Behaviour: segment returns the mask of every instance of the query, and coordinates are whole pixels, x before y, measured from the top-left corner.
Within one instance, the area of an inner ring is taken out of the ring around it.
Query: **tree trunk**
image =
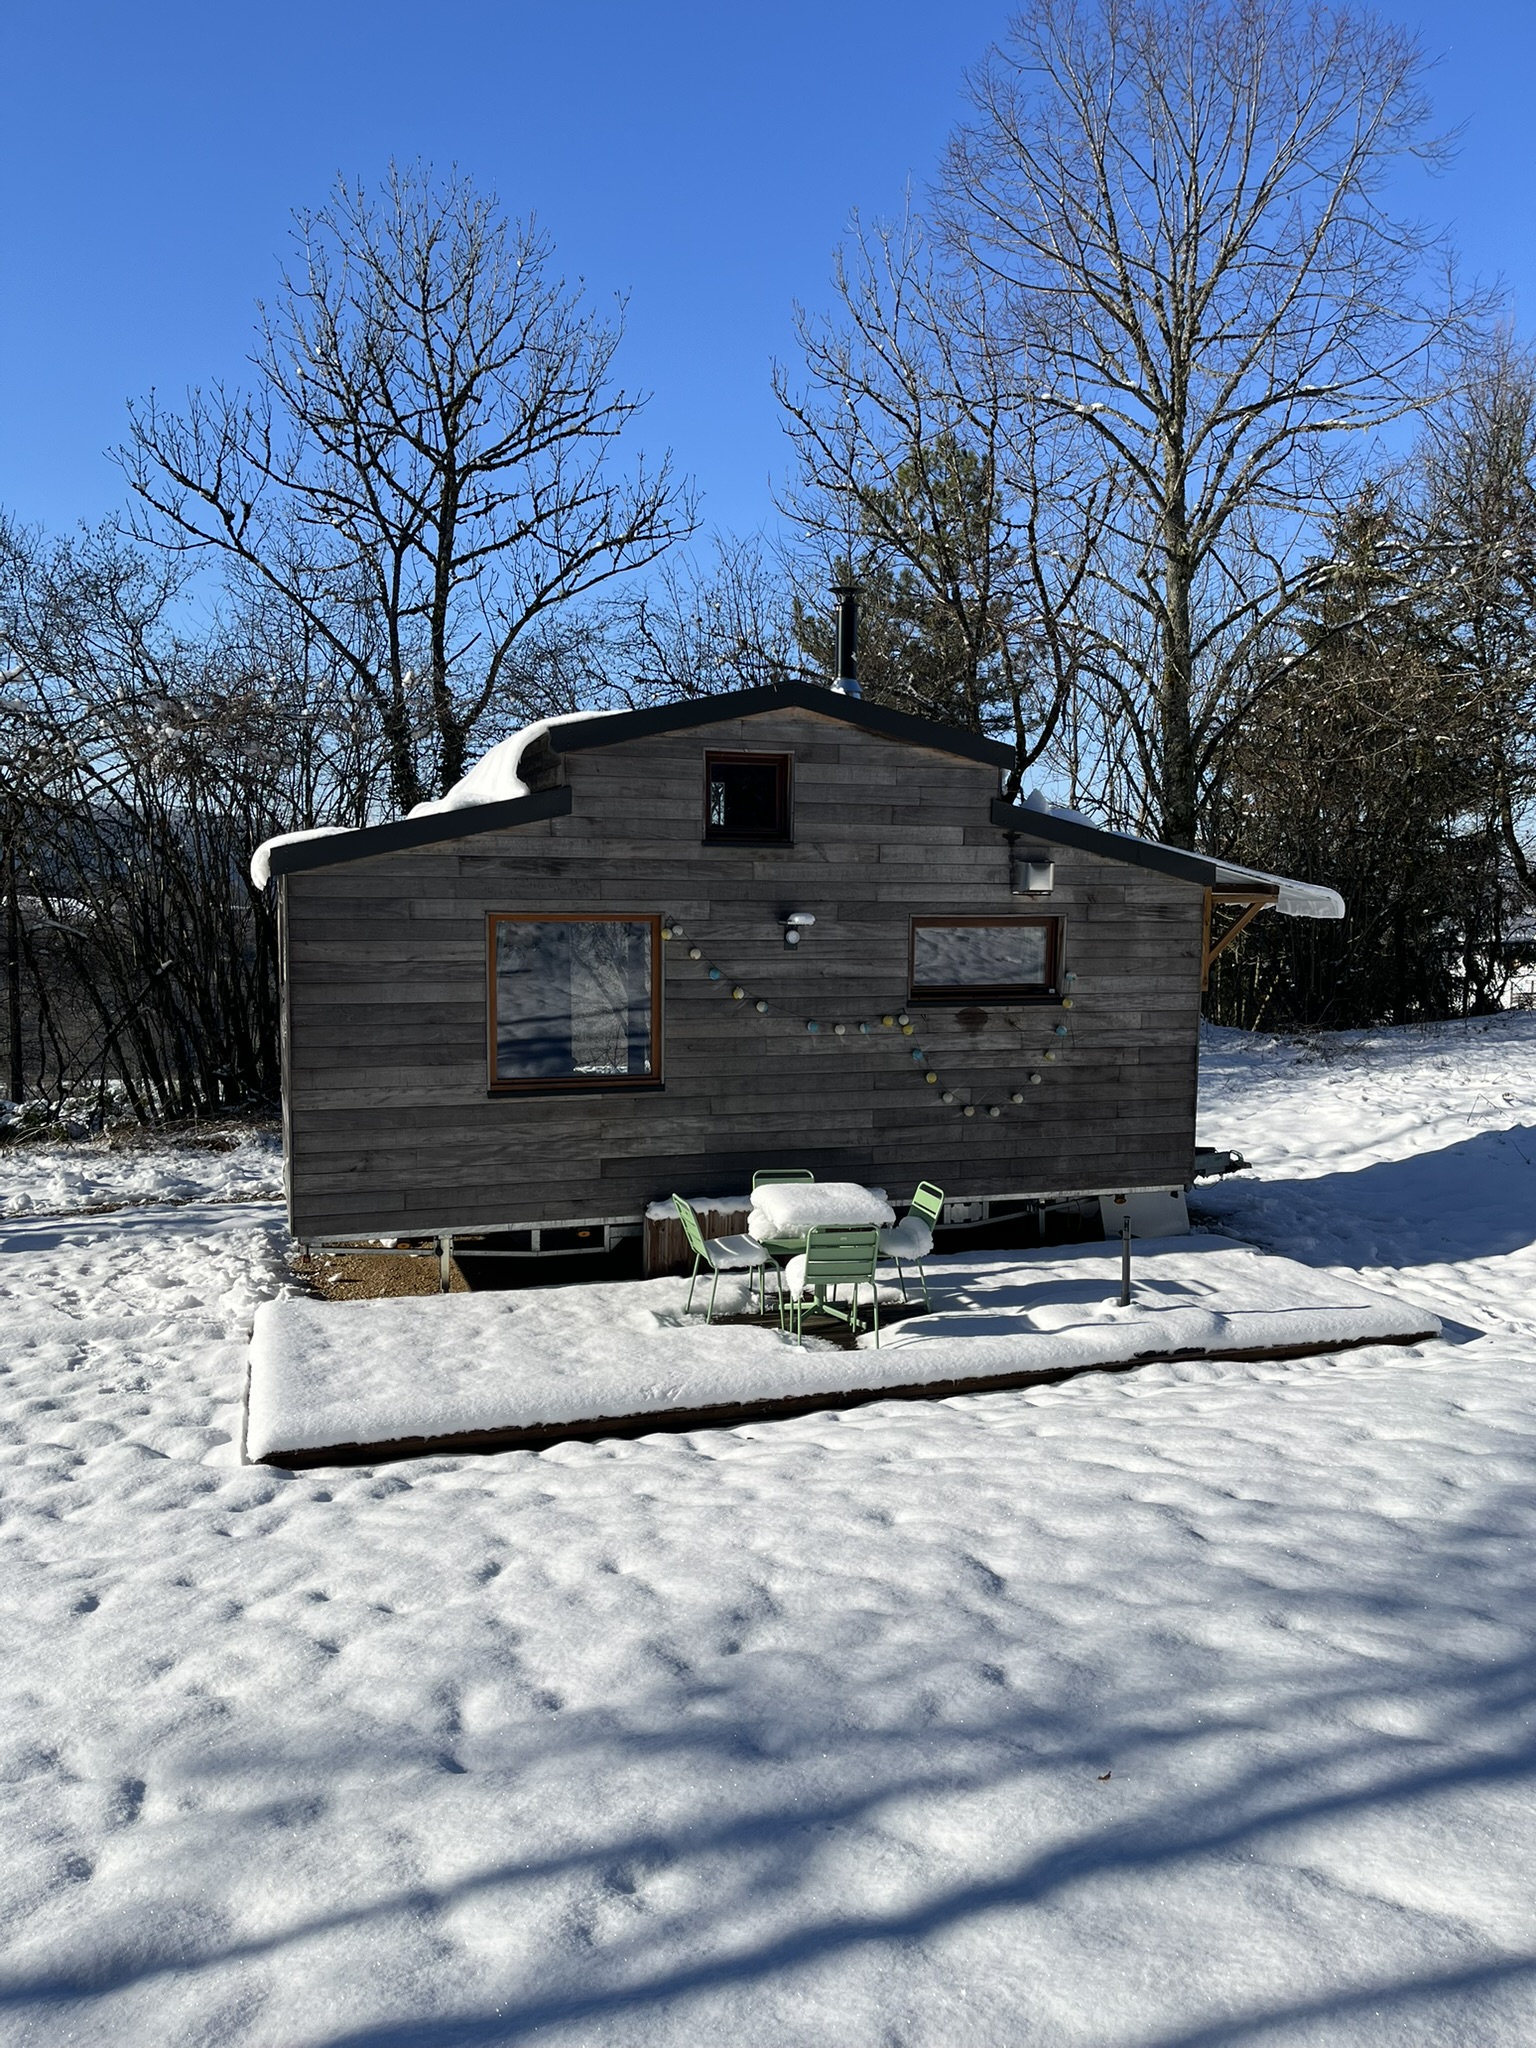
[[[437,542],[434,581],[429,619],[432,705],[439,746],[438,791],[443,796],[462,778],[466,768],[467,733],[456,711],[450,673],[449,623],[459,504],[459,480],[450,456],[444,456],[445,467],[437,512]]]
[[[1159,704],[1161,751],[1159,800],[1161,838],[1168,844],[1193,849],[1196,841],[1197,805],[1197,777],[1191,718],[1193,656],[1190,565],[1181,550],[1170,554],[1165,572],[1164,589],[1165,608],[1161,632],[1162,671]]]
[[[423,798],[414,757],[408,704],[403,690],[396,685],[382,715],[383,735],[388,756],[391,794],[397,815],[403,817]]]
[[[21,932],[14,839],[14,831],[7,833],[5,886],[7,1009],[9,1045],[8,1097],[14,1102],[20,1102],[24,1094],[23,1029],[21,982]]]

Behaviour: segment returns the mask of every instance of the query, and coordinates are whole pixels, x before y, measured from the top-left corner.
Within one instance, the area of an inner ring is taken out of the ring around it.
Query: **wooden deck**
[[[291,1470],[370,1465],[431,1456],[473,1455],[545,1450],[561,1442],[619,1440],[705,1429],[726,1429],[842,1410],[881,1401],[935,1401],[1060,1383],[1090,1371],[1130,1371],[1152,1363],[1199,1359],[1214,1355],[1199,1348],[1149,1352],[1116,1364],[1001,1373],[705,1407],[596,1418],[530,1428],[472,1431],[436,1437],[416,1437],[269,1454],[259,1462]],[[1427,1330],[1414,1335],[1378,1336],[1294,1345],[1221,1350],[1220,1358],[1240,1361],[1279,1360],[1326,1354],[1387,1343],[1407,1346],[1433,1333]]]

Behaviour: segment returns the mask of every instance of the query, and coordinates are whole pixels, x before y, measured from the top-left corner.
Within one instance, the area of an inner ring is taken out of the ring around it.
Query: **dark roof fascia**
[[[1090,826],[1046,812],[996,799],[990,806],[991,823],[999,828],[1054,841],[1115,861],[1156,870],[1207,888],[1218,887],[1219,863],[1199,855]]]
[[[269,872],[274,878],[297,871],[344,863],[495,830],[503,830],[570,813],[573,794],[568,786],[516,798],[415,817],[274,848],[269,857]]]
[[[1001,742],[823,688],[797,683],[783,683],[552,725],[548,736],[551,749],[560,754],[786,709],[805,710],[896,740],[1005,768],[1013,766],[1014,750]]]

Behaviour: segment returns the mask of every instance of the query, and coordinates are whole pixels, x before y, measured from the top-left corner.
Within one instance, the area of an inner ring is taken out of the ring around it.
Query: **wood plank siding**
[[[1191,881],[1056,845],[1036,850],[1056,865],[1049,902],[1011,897],[1008,835],[988,818],[998,770],[794,708],[570,751],[551,770],[572,792],[568,815],[288,873],[282,877],[287,1166],[291,1226],[298,1237],[442,1230],[637,1214],[657,1196],[736,1192],[759,1165],[808,1164],[820,1177],[880,1182],[902,1199],[925,1177],[955,1196],[1182,1183],[1192,1168],[1204,892]],[[676,917],[687,936],[664,945],[663,1088],[496,1096],[487,1089],[487,916],[493,912],[595,911]],[[907,1002],[910,915],[1045,912],[1060,917],[1073,1006]],[[733,748],[794,753],[792,844],[753,846],[702,842],[703,753]],[[945,1107],[909,1055],[918,1043],[961,1102],[1005,1105],[998,1120]],[[832,1033],[907,1008],[917,1032]],[[785,949],[782,919],[799,908],[818,920],[796,952]],[[729,997],[733,977],[771,1004],[767,1016]]]

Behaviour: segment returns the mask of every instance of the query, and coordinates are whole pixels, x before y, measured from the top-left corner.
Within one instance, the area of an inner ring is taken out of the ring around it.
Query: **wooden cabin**
[[[813,686],[778,686],[647,710],[558,721],[496,751],[520,795],[477,769],[442,806],[393,824],[276,842],[262,852],[280,894],[286,1182],[291,1231],[302,1241],[503,1233],[532,1249],[614,1242],[659,1199],[745,1191],[756,1168],[783,1164],[885,1187],[898,1203],[924,1178],[946,1190],[949,1218],[974,1220],[1043,1201],[1185,1186],[1194,1172],[1197,1034],[1215,904],[1280,905],[1290,884],[1000,798],[1012,751],[997,743]]]

